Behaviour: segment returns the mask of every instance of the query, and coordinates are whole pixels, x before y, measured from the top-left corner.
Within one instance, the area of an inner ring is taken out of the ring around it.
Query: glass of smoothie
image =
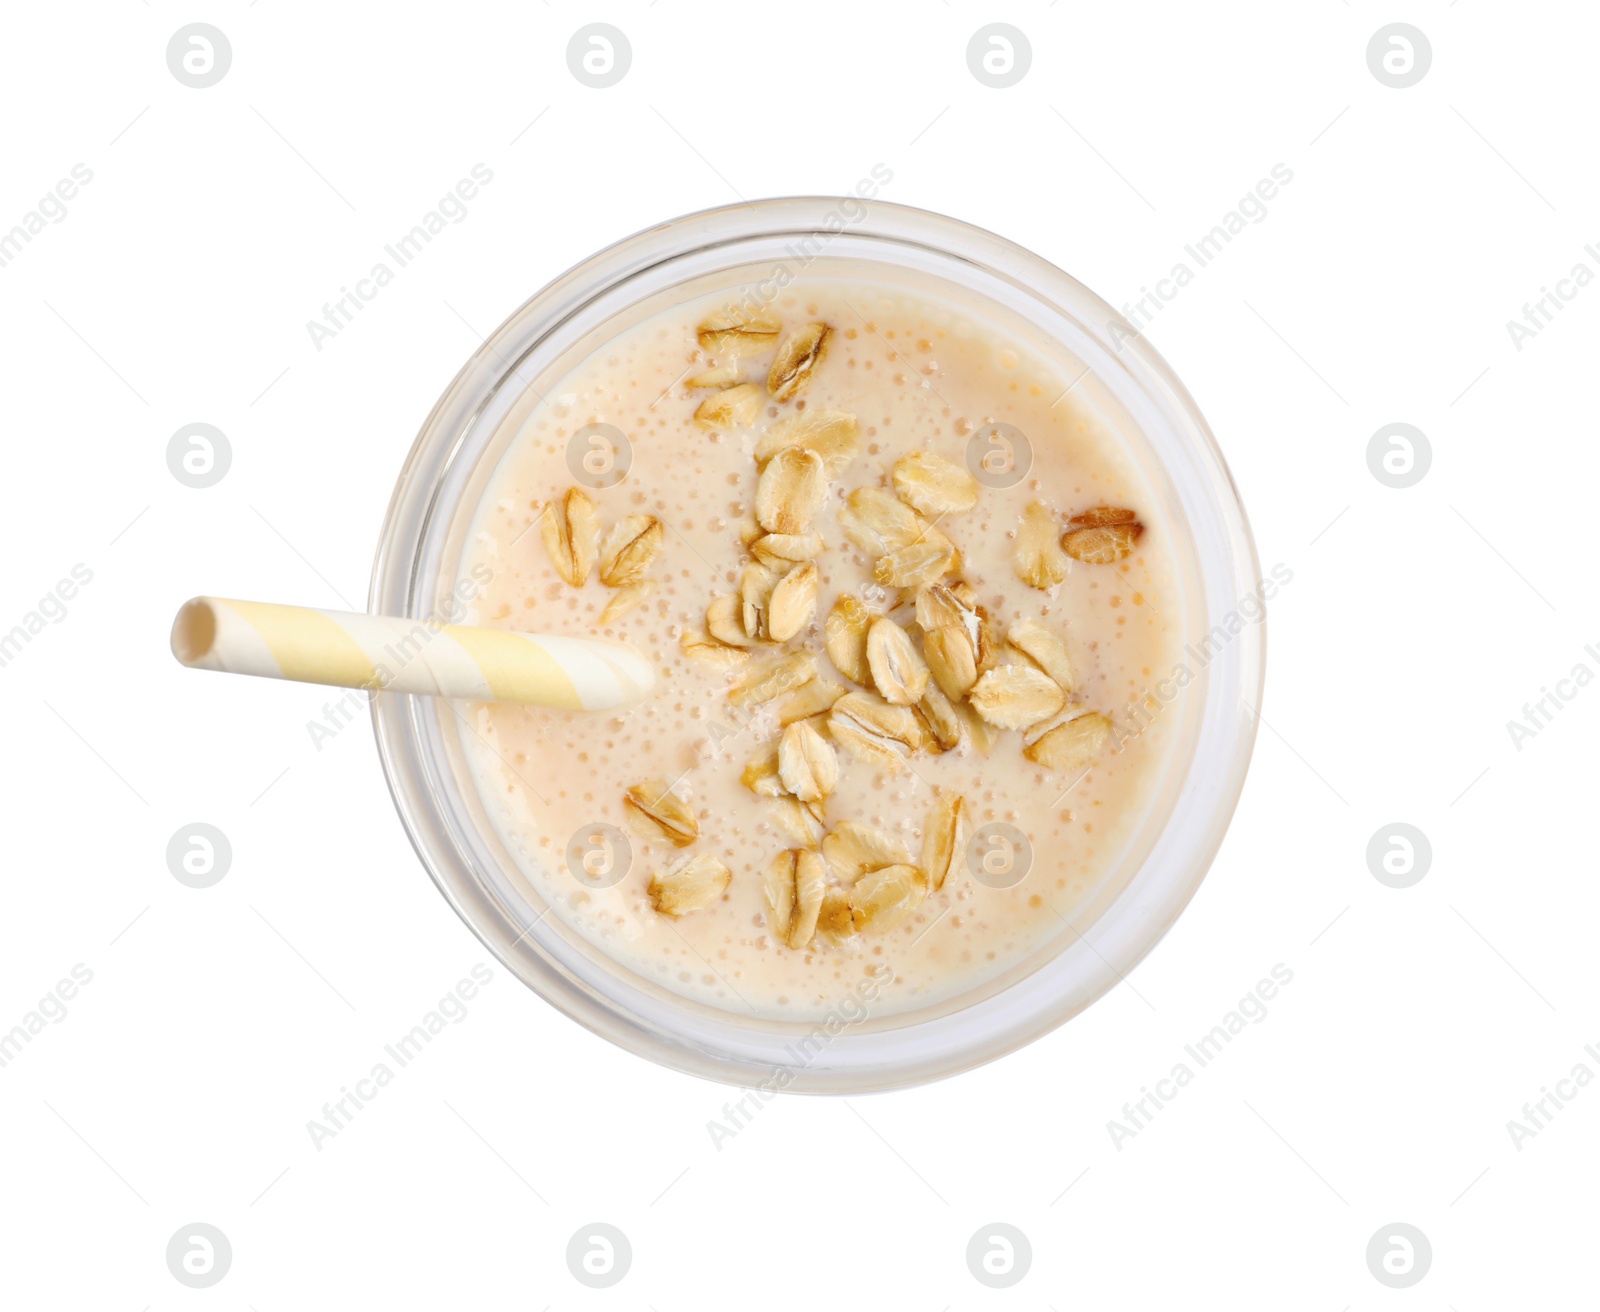
[[[433,880],[475,933],[532,990],[603,1037],[666,1065],[733,1084],[843,1093],[924,1082],[987,1061],[1048,1032],[1120,982],[1181,912],[1215,856],[1245,779],[1263,674],[1265,581],[1224,460],[1191,397],[1141,335],[1071,276],[1000,237],[939,215],[856,196],[762,201],[694,214],[635,235],[584,262],[523,305],[464,367],[428,418],[402,472],[384,528],[370,596],[373,612],[629,642],[655,664],[658,688],[641,703],[605,714],[374,695],[376,738],[400,816]]]

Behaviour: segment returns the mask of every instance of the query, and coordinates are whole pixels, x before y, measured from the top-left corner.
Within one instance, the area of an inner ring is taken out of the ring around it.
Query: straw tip
[[[174,657],[185,666],[193,665],[211,652],[216,636],[216,615],[209,598],[195,597],[184,603],[177,613],[171,631],[170,644]]]

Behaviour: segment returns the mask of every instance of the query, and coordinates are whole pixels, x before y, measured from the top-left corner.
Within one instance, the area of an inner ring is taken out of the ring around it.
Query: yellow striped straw
[[[405,692],[487,702],[513,702],[573,710],[600,711],[635,702],[650,692],[656,679],[650,663],[630,646],[596,639],[563,637],[199,596],[184,604],[174,622],[170,644],[177,660],[189,667],[353,688]]]

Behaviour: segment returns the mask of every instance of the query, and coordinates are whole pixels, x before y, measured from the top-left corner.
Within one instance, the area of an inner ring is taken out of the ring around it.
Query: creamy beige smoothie
[[[1156,717],[1133,732],[1125,710],[1179,662],[1185,614],[1175,542],[1125,437],[1086,400],[1078,362],[1025,346],[956,301],[881,285],[817,277],[760,304],[721,291],[630,327],[525,404],[468,532],[459,572],[478,589],[469,623],[628,641],[654,661],[660,683],[648,701],[602,717],[516,706],[463,706],[461,744],[486,810],[521,877],[574,933],[651,984],[732,1013],[811,1021],[872,974],[878,1015],[927,1006],[980,986],[1047,945],[1076,939],[1080,912],[1138,831],[1177,734],[1177,716]],[[593,458],[573,466],[573,435]]]

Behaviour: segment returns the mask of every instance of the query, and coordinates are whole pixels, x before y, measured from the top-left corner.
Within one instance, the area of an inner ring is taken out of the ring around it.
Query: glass
[[[835,1025],[758,1020],[690,1001],[632,973],[569,930],[501,849],[463,765],[457,713],[432,699],[377,693],[372,710],[378,747],[396,807],[421,860],[450,904],[507,969],[563,1012],[614,1043],[678,1070],[734,1084],[811,1092],[857,1092],[924,1083],[993,1059],[1052,1030],[1116,985],[1160,939],[1193,894],[1218,849],[1239,797],[1253,744],[1265,660],[1257,562],[1246,518],[1221,453],[1191,397],[1154,350],[1093,293],[1051,264],[989,232],[928,212],[857,197],[774,199],[697,213],[651,228],[594,255],[530,299],[468,361],[425,422],[396,485],[375,563],[369,606],[376,613],[421,618],[444,610],[457,573],[463,527],[539,378],[557,378],[609,338],[674,302],[721,288],[756,285],[759,295],[802,275],[880,276],[957,293],[1084,370],[1075,386],[1127,431],[1167,524],[1190,543],[1182,557],[1188,633],[1206,636],[1183,656],[1192,680],[1159,711],[1183,718],[1179,743],[1153,793],[1147,823],[1065,933],[994,979],[936,1006],[877,1017],[869,1001],[843,1009]]]

